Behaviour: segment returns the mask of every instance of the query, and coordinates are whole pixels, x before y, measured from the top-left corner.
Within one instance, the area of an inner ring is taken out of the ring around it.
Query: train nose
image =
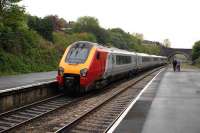
[[[65,77],[65,87],[70,88],[74,86],[75,82],[76,82],[74,77]]]
[[[73,91],[74,88],[79,87],[80,77],[79,75],[73,74],[65,74],[64,77],[64,86],[67,90],[72,91]]]

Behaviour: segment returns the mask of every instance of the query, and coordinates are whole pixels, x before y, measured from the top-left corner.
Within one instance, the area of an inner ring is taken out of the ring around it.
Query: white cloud
[[[130,33],[135,32],[143,33],[145,38],[151,40],[160,41],[162,42],[165,38],[169,38],[172,44],[172,47],[191,48],[194,42],[200,39],[200,20],[199,16],[200,8],[198,7],[199,3],[198,0],[31,0],[24,0],[21,4],[25,5],[27,10],[30,14],[35,15],[42,17],[46,15],[52,14],[56,14],[61,17],[65,18],[67,20],[75,20],[81,16],[93,16],[99,19],[101,25],[106,28],[119,27]]]

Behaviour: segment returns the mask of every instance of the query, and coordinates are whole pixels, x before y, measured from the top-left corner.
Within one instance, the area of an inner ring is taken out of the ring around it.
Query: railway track
[[[70,104],[81,99],[82,98],[71,98],[60,94],[60,95],[55,96],[38,102],[13,110],[0,114],[0,133],[7,132],[28,122],[45,115],[55,110]]]
[[[75,119],[56,131],[54,132],[59,133],[66,133],[64,132],[71,133],[88,133],[95,132],[104,133],[108,131],[108,130],[111,126],[132,101],[139,93],[150,80],[158,73],[154,71],[152,72],[151,70],[151,72],[139,78],[130,84],[114,94],[107,98],[97,105]]]
[[[144,87],[145,83],[149,81],[148,76],[151,80],[153,74],[161,68],[156,68],[158,69],[151,70],[128,81],[124,85],[123,83],[113,88],[106,89],[99,94],[93,94],[78,98],[72,98],[61,95],[36,103],[30,105],[25,107],[1,114],[0,115],[0,132],[27,132],[37,133],[42,132],[103,132],[107,130],[107,129],[117,117],[127,106],[130,102],[140,91]],[[119,96],[122,99],[118,99]],[[34,119],[36,124],[34,124]],[[133,87],[133,89],[129,88]]]

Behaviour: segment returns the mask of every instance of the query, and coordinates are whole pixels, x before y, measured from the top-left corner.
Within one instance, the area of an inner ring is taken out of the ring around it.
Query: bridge
[[[192,60],[192,49],[175,48],[170,48],[164,47],[162,43],[154,41],[144,40],[142,42],[143,45],[150,45],[159,46],[160,48],[160,54],[161,56],[165,56],[168,57],[169,61],[170,60],[175,56],[173,55],[180,54],[181,54],[185,56],[188,60]]]
[[[183,54],[188,60],[192,60],[192,49],[188,49],[178,48],[167,48],[162,46],[160,49],[160,54],[161,56],[165,56],[168,57],[169,61],[170,60],[175,56],[173,55],[179,54]]]

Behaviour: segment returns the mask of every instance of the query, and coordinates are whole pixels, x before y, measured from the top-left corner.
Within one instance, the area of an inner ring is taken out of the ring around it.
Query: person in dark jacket
[[[173,69],[175,73],[176,70],[177,60],[176,62],[175,58],[172,63],[173,65]]]
[[[180,71],[180,67],[181,63],[178,59],[176,65],[176,69],[179,73]]]

